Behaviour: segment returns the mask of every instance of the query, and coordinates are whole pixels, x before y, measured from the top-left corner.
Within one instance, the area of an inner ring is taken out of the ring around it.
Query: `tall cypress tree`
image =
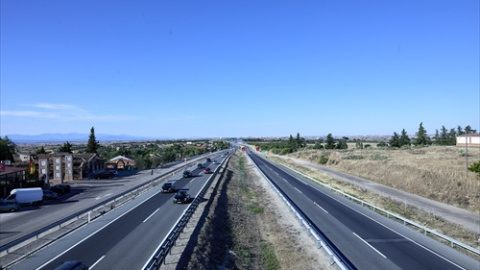
[[[99,142],[97,141],[96,140],[94,127],[92,127],[90,131],[90,133],[89,140],[88,140],[86,152],[89,153],[97,153],[97,151],[99,147]]]
[[[426,129],[423,127],[423,123],[420,123],[418,132],[416,134],[415,145],[430,145],[431,143],[431,139],[428,137]]]
[[[399,142],[400,146],[409,145],[410,145],[410,139],[405,129],[403,129],[401,133],[401,135],[399,139]]]
[[[330,132],[327,136],[326,141],[325,149],[334,149],[336,145],[335,146],[335,141],[331,133]]]

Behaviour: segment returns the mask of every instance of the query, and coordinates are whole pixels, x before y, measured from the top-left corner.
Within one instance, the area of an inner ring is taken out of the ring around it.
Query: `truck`
[[[43,190],[39,187],[35,188],[19,188],[11,190],[10,195],[3,200],[5,202],[11,202],[15,201],[19,204],[23,206],[26,205],[41,205],[43,202]]]

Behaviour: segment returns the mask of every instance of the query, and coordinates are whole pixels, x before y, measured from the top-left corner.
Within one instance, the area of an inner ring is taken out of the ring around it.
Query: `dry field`
[[[465,152],[465,148],[443,147],[436,146],[409,150],[384,150],[374,149],[361,151],[357,149],[340,151],[326,150],[307,150],[294,153],[289,156],[312,162],[317,164],[321,156],[328,158],[327,167],[364,178],[414,194],[469,210],[480,214],[480,177],[474,173],[467,170]],[[480,160],[480,148],[470,148],[468,152],[468,163],[471,164]]]

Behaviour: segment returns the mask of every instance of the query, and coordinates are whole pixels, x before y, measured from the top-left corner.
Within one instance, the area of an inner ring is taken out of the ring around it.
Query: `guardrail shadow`
[[[220,176],[213,190],[202,214],[186,246],[184,251],[181,255],[175,269],[187,269],[188,264],[194,251],[195,247],[201,245],[200,233],[205,224],[206,220],[210,215],[211,211],[211,207],[215,200],[211,198],[216,198],[218,195],[217,202],[219,205],[223,205],[226,207],[215,207],[211,216],[213,218],[210,222],[211,226],[206,226],[205,229],[208,230],[207,234],[214,236],[212,241],[217,242],[223,241],[226,245],[216,245],[212,248],[218,249],[213,252],[216,256],[210,256],[205,259],[204,265],[220,265],[225,254],[220,254],[226,252],[225,246],[230,245],[233,241],[233,237],[228,222],[228,216],[229,214],[226,206],[228,205],[228,199],[227,195],[228,185],[232,178],[233,172],[229,170],[224,170]]]

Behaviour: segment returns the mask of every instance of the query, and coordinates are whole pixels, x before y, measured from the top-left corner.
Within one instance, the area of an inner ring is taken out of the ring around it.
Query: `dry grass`
[[[465,149],[453,147],[428,147],[419,149],[395,150],[384,150],[374,149],[361,151],[357,149],[341,151],[323,150],[304,150],[289,155],[293,157],[316,163],[322,155],[328,158],[326,166],[336,170],[359,176],[397,189],[469,210],[476,213],[480,213],[479,199],[480,195],[480,178],[474,173],[467,170],[465,153]],[[480,148],[469,149],[468,160],[470,164],[480,160]]]

